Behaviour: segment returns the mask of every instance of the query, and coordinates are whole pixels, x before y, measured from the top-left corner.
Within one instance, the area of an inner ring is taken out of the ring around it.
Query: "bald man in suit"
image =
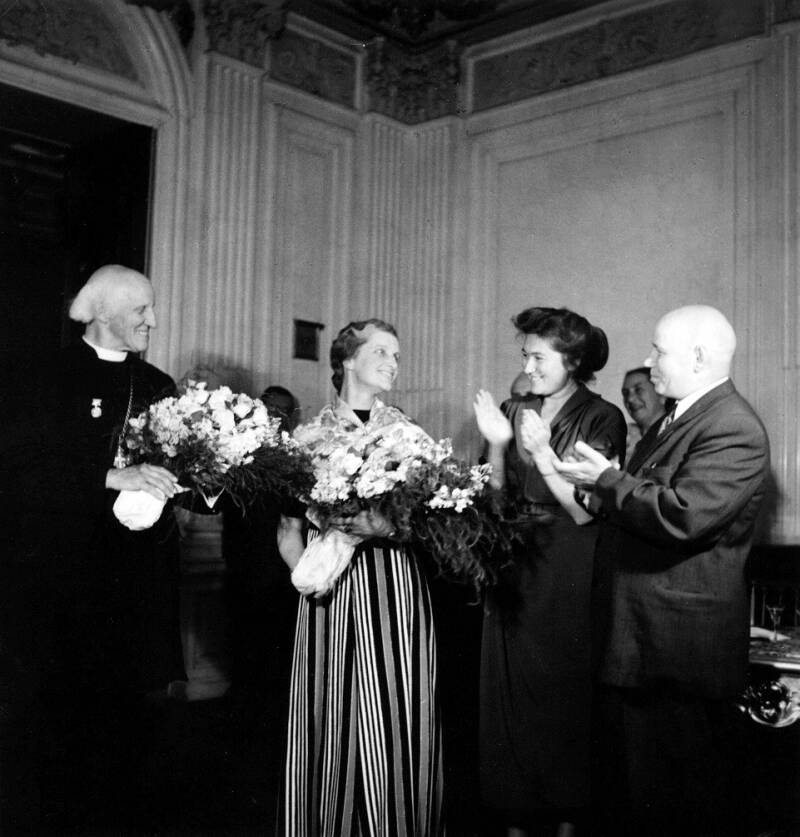
[[[605,522],[597,553],[598,669],[601,687],[602,779],[607,834],[668,837],[738,833],[732,804],[730,742],[724,728],[733,701],[745,685],[748,661],[748,594],[744,569],[769,471],[769,446],[764,426],[748,403],[738,394],[729,376],[736,339],[728,320],[713,307],[696,305],[673,310],[659,320],[647,364],[658,395],[676,399],[675,409],[646,433],[625,471],[619,471],[599,453],[578,442],[575,462],[553,463],[560,473],[588,495],[589,508]]]

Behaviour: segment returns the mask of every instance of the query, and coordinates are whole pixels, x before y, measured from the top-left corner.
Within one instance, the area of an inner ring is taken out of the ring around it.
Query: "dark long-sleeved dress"
[[[484,617],[481,669],[480,764],[483,803],[523,821],[541,811],[576,809],[588,804],[591,688],[590,635],[590,593],[597,525],[577,525],[552,495],[520,441],[520,422],[525,409],[541,410],[541,400],[507,402],[504,409],[516,431],[506,457],[507,486],[527,511],[523,542],[517,549],[517,560],[500,585],[487,596]],[[624,457],[626,426],[621,411],[581,385],[551,422],[551,446],[561,458],[570,453],[576,441],[584,441],[608,457]]]

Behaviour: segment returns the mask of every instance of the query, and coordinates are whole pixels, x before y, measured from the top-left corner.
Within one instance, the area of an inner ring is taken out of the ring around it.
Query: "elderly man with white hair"
[[[120,524],[111,509],[121,489],[141,490],[167,500],[179,490],[176,479],[167,469],[149,465],[123,467],[118,442],[129,420],[155,400],[174,393],[173,379],[140,358],[155,324],[153,285],[140,272],[110,264],[93,273],[71,304],[70,318],[86,324],[82,341],[55,354],[19,397],[25,408],[22,422],[4,437],[4,479],[14,487],[8,535],[10,547],[3,580],[4,639],[21,670],[20,688],[14,710],[18,717],[1,750],[2,758],[15,761],[0,765],[2,792],[0,817],[3,833],[113,833],[117,816],[130,817],[137,756],[144,746],[145,695],[165,692],[170,681],[184,679],[178,615],[178,544],[169,512],[146,531],[131,531]]]
[[[744,689],[748,663],[748,593],[744,569],[769,471],[769,446],[764,426],[748,403],[738,394],[729,376],[737,338],[727,319],[714,307],[694,305],[671,311],[658,321],[647,365],[658,394],[676,400],[674,409],[648,430],[623,472],[587,445],[576,443],[576,461],[553,463],[559,472],[587,495],[589,508],[605,522],[597,547],[598,676],[602,688],[600,797],[606,800],[606,835],[735,835],[740,833],[726,728],[734,699]]]

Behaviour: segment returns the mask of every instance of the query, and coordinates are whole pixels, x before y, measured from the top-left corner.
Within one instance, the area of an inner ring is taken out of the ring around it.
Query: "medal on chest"
[[[90,413],[91,417],[96,419],[102,416],[102,398],[91,398],[91,406]]]

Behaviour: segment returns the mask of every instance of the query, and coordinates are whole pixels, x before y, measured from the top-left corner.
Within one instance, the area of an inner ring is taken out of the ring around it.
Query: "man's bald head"
[[[736,345],[735,333],[729,322],[718,309],[704,305],[692,305],[676,309],[663,316],[656,326],[652,352],[644,363],[651,368],[651,378],[658,393],[667,397],[681,399],[730,374],[731,364]]]

